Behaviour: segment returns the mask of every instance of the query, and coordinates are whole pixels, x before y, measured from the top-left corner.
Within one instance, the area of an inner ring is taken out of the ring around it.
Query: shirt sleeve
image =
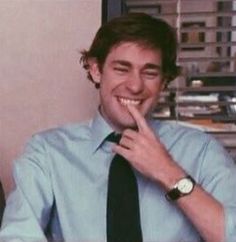
[[[37,241],[43,242],[47,240],[44,232],[47,227],[50,216],[52,205],[53,207],[53,197],[52,188],[50,180],[50,172],[47,166],[48,157],[47,150],[42,138],[34,136],[27,146],[24,154],[17,160],[14,163],[13,175],[15,184],[15,189],[10,195],[7,200],[6,207],[4,212],[2,224],[0,232],[0,242],[28,241],[32,242]]]
[[[209,192],[219,201],[220,201],[224,208],[225,220],[225,242],[236,242],[236,164],[225,149],[214,139],[209,142],[204,154],[204,160],[202,170],[202,179],[201,183],[205,189]]]

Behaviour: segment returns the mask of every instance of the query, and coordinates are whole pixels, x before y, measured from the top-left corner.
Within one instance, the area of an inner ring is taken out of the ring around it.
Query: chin
[[[126,129],[130,129],[128,128],[133,129],[137,127],[136,121],[135,123],[134,119],[128,118],[123,118],[122,121],[121,119],[119,123],[118,121],[116,126],[120,128],[118,128],[120,132],[121,131],[122,131]]]

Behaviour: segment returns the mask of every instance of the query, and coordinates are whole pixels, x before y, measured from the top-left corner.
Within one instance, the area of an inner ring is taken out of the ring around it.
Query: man
[[[46,235],[55,241],[107,241],[107,204],[108,176],[110,164],[115,152],[126,158],[134,170],[138,185],[142,241],[166,242],[189,241],[236,241],[236,191],[235,164],[225,150],[211,137],[196,130],[173,124],[152,120],[150,114],[157,101],[160,91],[179,73],[176,64],[176,39],[172,28],[164,22],[144,14],[136,13],[114,19],[100,28],[89,50],[83,52],[82,61],[90,79],[96,84],[100,94],[100,107],[94,119],[85,123],[66,126],[44,132],[33,137],[24,154],[15,164],[14,174],[16,189],[8,198],[0,234],[0,241],[46,241]],[[119,143],[115,145],[105,138],[114,131],[123,134]]]

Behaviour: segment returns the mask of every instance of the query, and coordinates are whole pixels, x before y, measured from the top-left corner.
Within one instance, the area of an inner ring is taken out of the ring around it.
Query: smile
[[[133,105],[137,106],[137,105],[141,104],[141,100],[137,100],[124,98],[119,97],[118,99],[121,104],[125,106],[129,105]]]

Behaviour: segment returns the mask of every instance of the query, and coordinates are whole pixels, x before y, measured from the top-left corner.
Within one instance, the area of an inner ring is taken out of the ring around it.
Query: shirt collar
[[[92,119],[91,130],[92,148],[92,152],[94,152],[103,144],[104,140],[110,133],[114,132],[114,131],[110,125],[106,122],[99,111],[98,109],[96,113],[96,114],[93,120]],[[150,116],[147,120],[148,124],[153,130],[153,131],[158,133],[157,135],[161,137],[163,134],[161,127],[161,122],[158,120],[153,120]]]
[[[93,120],[92,119],[91,130],[92,148],[92,152],[95,152],[100,146],[104,141],[104,140],[113,130],[111,127],[105,120],[102,116],[98,110],[97,112]]]

